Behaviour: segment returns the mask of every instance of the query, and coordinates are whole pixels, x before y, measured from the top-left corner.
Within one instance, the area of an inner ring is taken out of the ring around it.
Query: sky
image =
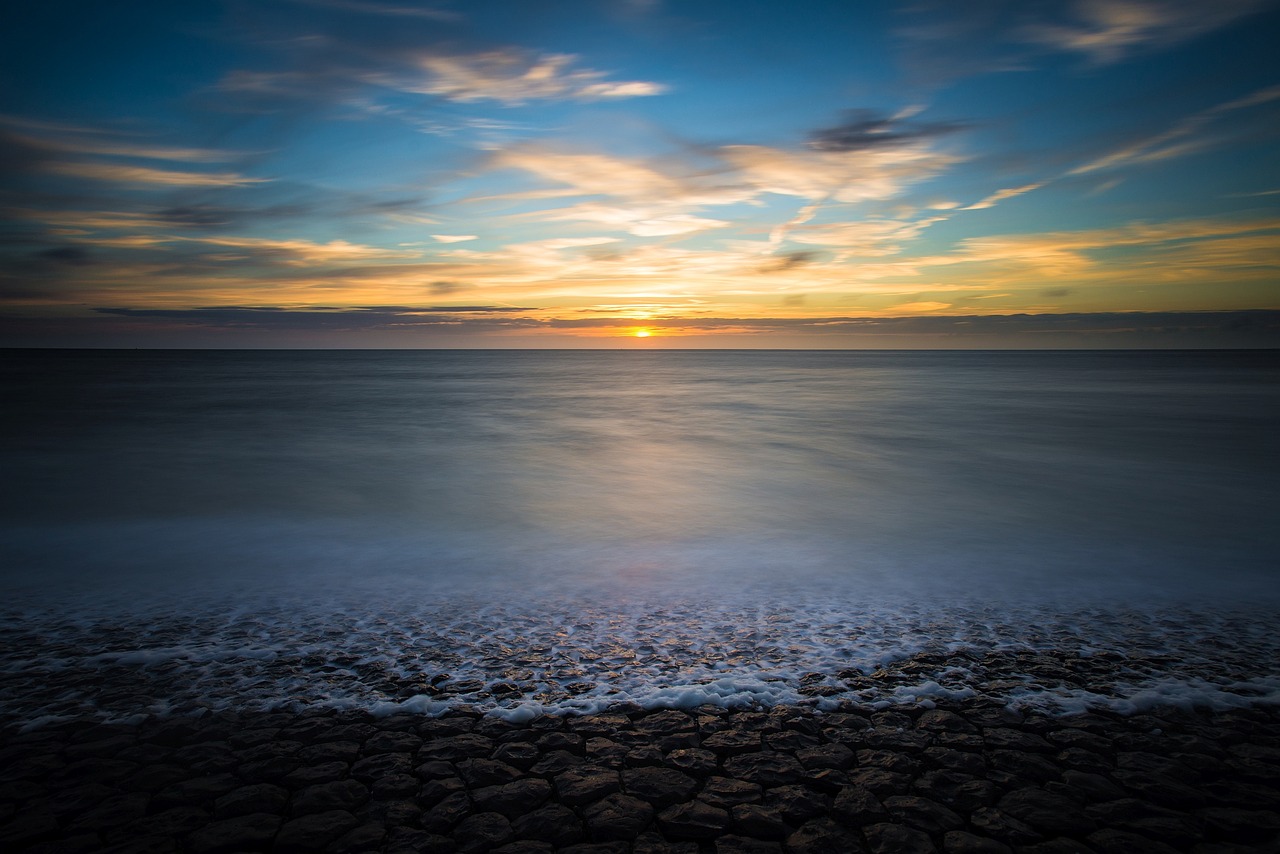
[[[89,3],[50,1],[11,9],[0,42],[0,347],[817,347],[1280,347],[1280,3],[1267,0],[974,0],[970,2],[702,2],[698,0],[294,0]]]

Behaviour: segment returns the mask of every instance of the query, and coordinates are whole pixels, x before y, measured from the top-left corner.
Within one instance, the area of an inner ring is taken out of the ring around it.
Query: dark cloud
[[[68,245],[49,248],[35,254],[39,259],[63,265],[76,266],[85,266],[93,263],[93,258],[87,250],[81,247]]]
[[[760,267],[760,272],[765,273],[779,272],[794,269],[818,261],[823,257],[824,253],[813,250],[798,250],[782,253],[769,263]]]
[[[435,295],[444,296],[459,291],[465,287],[461,283],[453,281],[434,281],[429,286],[429,291]]]
[[[864,109],[845,111],[845,121],[835,126],[815,131],[810,135],[809,146],[822,151],[855,151],[890,146],[909,141],[932,138],[965,129],[965,125],[945,122],[923,123],[913,123]]]
[[[350,309],[328,308],[298,310],[275,307],[200,307],[188,309],[142,309],[111,307],[94,308],[95,313],[143,319],[149,318],[183,322],[200,327],[259,329],[305,329],[341,332],[346,331],[465,325],[469,327],[523,327],[540,325],[538,321],[525,318],[505,318],[500,315],[530,310],[522,307],[473,305],[469,306],[373,306]]]

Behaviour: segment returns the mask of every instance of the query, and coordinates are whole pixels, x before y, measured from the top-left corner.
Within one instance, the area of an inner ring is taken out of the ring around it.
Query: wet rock
[[[1100,854],[1175,854],[1179,850],[1168,845],[1137,834],[1110,828],[1105,828],[1088,835],[1085,840],[1091,848]]]
[[[494,812],[481,812],[468,817],[458,824],[453,833],[458,851],[469,854],[489,851],[512,840],[515,835],[509,820],[502,815]]]
[[[537,741],[537,747],[545,751],[563,750],[577,754],[584,752],[584,739],[582,735],[570,732],[552,732],[541,736]]]
[[[1264,842],[1280,834],[1280,813],[1273,811],[1248,810],[1230,807],[1215,807],[1198,810],[1196,815],[1214,835],[1222,839],[1241,844],[1252,844]],[[1275,807],[1280,810],[1280,800]]]
[[[310,854],[325,848],[359,824],[358,819],[350,812],[343,810],[331,810],[309,814],[290,820],[283,825],[275,839],[273,850],[285,854]]]
[[[1076,840],[1065,837],[1061,837],[1043,842],[1025,846],[1019,849],[1019,854],[1096,854],[1092,848]]]
[[[725,769],[728,775],[767,787],[801,782],[804,777],[804,768],[794,756],[780,752],[765,751],[736,755],[725,761]]]
[[[412,754],[418,751],[422,744],[422,740],[418,735],[407,732],[394,732],[382,731],[371,736],[364,744],[362,752],[366,755],[389,753],[397,753]]]
[[[713,772],[717,769],[718,761],[716,754],[708,750],[697,748],[677,748],[669,752],[666,756],[664,765],[695,776],[704,776]]]
[[[938,709],[926,710],[916,721],[915,725],[917,729],[933,732],[966,733],[977,733],[977,728],[959,715],[950,711]]]
[[[927,834],[917,829],[898,824],[878,823],[864,828],[863,832],[867,842],[867,849],[873,854],[932,854],[938,850]]]
[[[433,806],[448,796],[460,792],[465,792],[466,787],[462,780],[456,776],[442,779],[429,780],[421,785],[418,796],[421,803],[427,807]]]
[[[592,837],[597,840],[632,840],[652,821],[654,813],[653,807],[645,801],[629,795],[614,793],[584,809],[584,818]]]
[[[278,816],[266,813],[254,813],[215,822],[192,833],[187,840],[187,848],[194,854],[228,854],[232,852],[260,850],[272,843],[282,822]]]
[[[354,761],[358,758],[360,750],[360,743],[353,741],[334,741],[306,746],[300,749],[296,755],[299,760],[306,764],[318,764],[328,762],[338,762],[349,763]]]
[[[387,835],[387,829],[383,824],[370,822],[362,824],[350,830],[341,836],[330,845],[328,849],[336,854],[357,854],[357,852],[381,851],[383,841]]]
[[[1034,734],[1011,728],[1001,728],[997,727],[985,729],[983,735],[986,746],[990,749],[1004,749],[1028,752],[1038,752],[1051,753],[1056,751],[1053,745],[1043,738]]]
[[[364,783],[370,783],[374,780],[391,774],[410,774],[413,770],[413,756],[408,753],[383,752],[356,761],[350,768],[350,776]]]
[[[757,784],[732,778],[715,776],[708,778],[699,794],[700,798],[713,805],[723,808],[728,808],[741,803],[755,803],[760,801],[762,796],[762,788]]]
[[[560,802],[570,806],[577,806],[598,800],[621,789],[621,781],[618,772],[609,769],[592,766],[585,766],[565,771],[555,777],[555,788]]]
[[[810,747],[798,750],[796,754],[797,758],[804,767],[811,770],[820,768],[847,769],[853,765],[855,757],[853,751],[843,744],[834,743],[814,747]]]
[[[790,854],[833,854],[837,852],[844,854],[852,854],[866,850],[861,841],[851,832],[830,819],[820,818],[808,821],[793,833],[785,842],[786,851]]]
[[[684,839],[713,839],[729,826],[729,813],[725,810],[711,805],[699,800],[670,806],[658,815],[658,824],[667,838]]]
[[[265,783],[240,787],[218,798],[214,803],[214,814],[217,818],[222,819],[259,812],[279,813],[283,811],[289,797],[289,790],[277,785]]]
[[[368,800],[369,791],[363,784],[355,780],[344,780],[310,786],[295,793],[290,804],[291,814],[295,816],[339,810],[353,811]]]
[[[376,779],[372,782],[371,797],[381,800],[390,800],[415,797],[420,791],[422,784],[420,780],[416,777],[405,774],[391,774]]]
[[[730,810],[731,824],[734,831],[744,836],[772,840],[784,840],[793,832],[793,828],[785,821],[779,808],[765,806],[758,804],[738,804]]]
[[[947,832],[943,838],[943,850],[949,854],[1012,854],[1012,850],[1009,846],[990,838],[975,835],[965,831],[958,830]]]
[[[470,758],[485,758],[494,752],[494,741],[490,738],[470,733],[450,737],[433,739],[423,744],[417,755],[419,760],[433,760],[458,761]]]
[[[973,776],[980,776],[986,772],[986,762],[981,754],[946,747],[934,746],[923,751],[923,757],[928,764]]]
[[[827,814],[831,808],[833,798],[798,785],[784,785],[767,790],[764,802],[769,806],[778,808],[787,821],[797,825],[808,819]]]
[[[690,715],[684,712],[675,710],[666,710],[643,716],[633,723],[635,730],[649,737],[664,735],[668,735],[683,731],[690,731],[696,729],[695,721]]]
[[[242,785],[242,781],[230,774],[219,774],[180,781],[159,792],[155,797],[154,808],[161,809],[172,806],[201,805],[212,803],[218,798]]]
[[[505,763],[485,758],[464,759],[457,763],[458,772],[469,788],[478,788],[509,783],[522,777],[523,771]]]
[[[1029,782],[1040,784],[1058,780],[1061,773],[1059,768],[1045,756],[1013,750],[995,750],[988,755],[990,768],[1003,772],[1024,783]]]
[[[715,854],[782,854],[782,846],[778,843],[749,837],[730,834],[716,838],[714,850]]]
[[[492,759],[527,771],[537,760],[540,755],[538,748],[532,744],[519,742],[514,742],[501,745],[492,753]]]
[[[476,809],[487,812],[498,813],[508,818],[512,818],[540,806],[550,797],[552,790],[551,784],[543,779],[534,778],[521,780],[501,785],[481,788],[472,791],[472,799]]]
[[[296,789],[322,783],[332,782],[344,779],[348,774],[349,766],[346,762],[338,761],[333,761],[312,765],[304,765],[287,774],[277,782],[288,788]]]
[[[647,767],[626,769],[622,773],[622,783],[627,794],[640,798],[651,803],[659,809],[666,806],[688,800],[698,788],[698,782],[693,778],[675,769]]]
[[[456,846],[450,838],[430,832],[407,827],[397,827],[389,830],[382,851],[386,854],[421,854],[426,851],[435,854],[453,854],[456,850]]]
[[[754,732],[737,729],[730,729],[715,733],[703,739],[700,747],[712,751],[721,756],[731,756],[758,751],[761,744],[761,736],[758,732]]]
[[[584,764],[584,759],[567,751],[560,750],[550,752],[545,755],[529,769],[530,773],[541,776],[552,776],[557,775],[571,768],[579,767]]]
[[[176,807],[134,820],[125,825],[106,834],[112,841],[156,837],[174,838],[198,829],[208,824],[212,818],[207,810],[195,807]]]
[[[557,847],[565,846],[582,840],[585,836],[584,824],[573,811],[560,804],[548,804],[513,820],[512,825],[515,835],[520,838],[541,841]]]
[[[903,773],[898,773],[875,767],[856,768],[848,773],[849,783],[853,786],[864,788],[872,792],[878,797],[884,797],[896,794],[905,794],[909,791],[912,781],[911,776]]]
[[[464,792],[459,791],[446,796],[427,811],[423,812],[420,821],[424,828],[435,833],[447,833],[472,810],[469,796]]]
[[[638,836],[632,848],[631,854],[699,854],[699,847],[696,842],[688,841],[669,841],[660,834],[652,831],[648,831]]]
[[[972,812],[969,818],[970,825],[981,834],[998,840],[1013,846],[1019,846],[1042,840],[1043,835],[1030,826],[994,807],[980,807]]]
[[[872,791],[862,786],[853,785],[843,788],[836,796],[833,807],[833,814],[842,821],[853,826],[860,826],[877,822],[887,817],[887,813],[881,802]]]
[[[883,806],[895,820],[920,829],[929,834],[940,835],[947,831],[960,829],[965,823],[963,819],[953,811],[942,805],[923,797],[909,796],[891,796],[884,799]]]
[[[1038,788],[1029,787],[1016,790],[1002,797],[998,803],[1000,810],[1029,825],[1047,836],[1065,835],[1073,833],[1086,834],[1096,829],[1096,823],[1073,800]]]
[[[1076,770],[1067,770],[1062,773],[1062,789],[1060,793],[1085,801],[1108,801],[1125,797],[1124,792],[1104,775]],[[1055,790],[1046,785],[1046,790],[1051,791]]]
[[[966,813],[978,807],[994,803],[999,793],[995,785],[984,779],[949,771],[932,771],[921,776],[913,785],[914,791],[920,795],[934,800],[962,813]]]

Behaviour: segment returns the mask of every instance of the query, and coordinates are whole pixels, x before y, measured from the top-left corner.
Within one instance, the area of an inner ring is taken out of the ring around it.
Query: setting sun
[[[648,329],[642,328],[635,331],[635,337],[641,338],[645,338],[650,337],[651,333]]]

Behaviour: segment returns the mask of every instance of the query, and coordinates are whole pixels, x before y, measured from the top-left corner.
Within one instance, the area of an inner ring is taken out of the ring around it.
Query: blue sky
[[[11,346],[663,347],[1274,346],[1280,339],[1280,4],[1261,0],[918,3],[608,2],[406,2],[366,0],[279,0],[272,2],[46,4],[11,12],[0,53],[0,344]]]

